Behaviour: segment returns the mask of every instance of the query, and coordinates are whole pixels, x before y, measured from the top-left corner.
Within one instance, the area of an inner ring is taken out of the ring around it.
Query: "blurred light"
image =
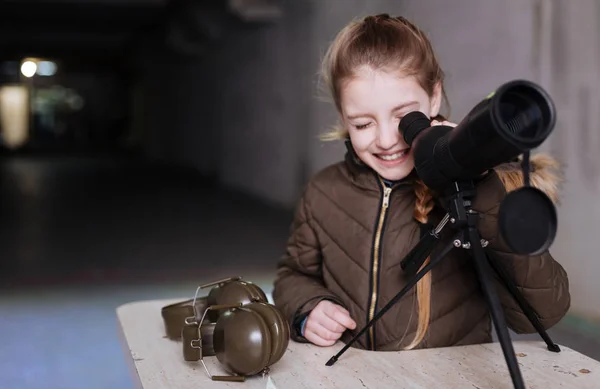
[[[21,68],[21,72],[24,76],[29,78],[36,74],[37,69],[37,65],[35,62],[31,61],[26,61],[22,63]]]
[[[51,61],[40,61],[37,65],[37,74],[41,76],[52,76],[56,73],[57,67],[55,63]]]
[[[28,91],[25,86],[5,86],[0,88],[0,126],[4,143],[9,147],[15,148],[25,143],[28,135],[29,102]]]

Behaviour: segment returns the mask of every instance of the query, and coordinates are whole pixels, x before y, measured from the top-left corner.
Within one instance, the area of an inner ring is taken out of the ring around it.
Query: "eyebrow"
[[[412,105],[418,104],[418,102],[416,101],[411,101],[404,103],[397,106],[392,109],[392,111],[397,111]],[[368,114],[355,114],[353,115],[348,115],[347,118],[351,120],[367,116],[372,116]]]

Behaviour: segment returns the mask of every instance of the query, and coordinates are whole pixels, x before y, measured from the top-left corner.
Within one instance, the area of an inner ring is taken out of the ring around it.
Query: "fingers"
[[[304,337],[311,342],[317,345],[324,346],[329,346],[334,344],[342,335],[346,329],[352,329],[356,328],[356,323],[351,318],[348,311],[342,307],[332,302],[324,300],[319,303],[308,316],[304,331]]]
[[[444,121],[434,120],[431,122],[432,126],[439,125],[449,126],[452,127],[456,127],[456,124],[449,121]]]
[[[305,337],[310,341],[316,344],[324,346],[332,345],[341,337],[342,333],[340,332],[334,332],[326,328],[322,325],[315,321],[310,322],[312,323],[307,323],[305,330]]]
[[[310,329],[320,335],[324,330],[331,334],[341,335],[346,329],[346,327],[335,320],[328,316],[324,309],[319,310],[315,309],[309,316],[305,328]]]
[[[328,347],[331,346],[335,344],[337,340],[327,340],[322,338],[318,335],[312,331],[307,330],[305,333],[305,338],[310,342],[318,346],[324,347]]]
[[[336,304],[332,304],[329,306],[325,307],[324,312],[327,318],[331,320],[344,330],[347,328],[352,329],[356,328],[356,324],[354,320],[350,316],[348,311],[342,307]]]
[[[332,332],[341,334],[342,333],[346,330],[346,327],[340,324],[340,323],[326,315],[325,315],[321,317],[320,316],[318,323],[322,326],[328,330]]]

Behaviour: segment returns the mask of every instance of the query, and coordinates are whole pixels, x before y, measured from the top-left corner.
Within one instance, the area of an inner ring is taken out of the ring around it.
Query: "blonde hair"
[[[380,14],[353,21],[340,31],[324,56],[321,69],[322,77],[338,112],[341,112],[341,91],[343,84],[352,78],[356,69],[366,65],[374,69],[392,69],[406,76],[414,76],[429,96],[433,96],[435,88],[438,84],[442,86],[443,99],[447,104],[447,97],[443,88],[444,74],[440,67],[430,42],[422,31],[403,17],[391,17],[386,14]],[[418,322],[415,337],[404,349],[412,349],[419,345],[427,332],[430,319],[431,271],[417,283]],[[420,180],[416,180],[414,190],[416,196],[414,218],[421,223],[427,223],[428,215],[433,208],[433,194]],[[326,141],[348,138],[347,130],[342,126],[336,126],[333,130],[322,135],[321,139]],[[427,258],[423,265],[429,264],[430,258]],[[435,119],[444,119],[440,116]]]

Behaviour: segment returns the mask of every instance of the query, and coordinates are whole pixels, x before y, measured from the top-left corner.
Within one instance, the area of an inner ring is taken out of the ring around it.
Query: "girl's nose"
[[[377,146],[382,149],[389,149],[396,145],[400,140],[400,134],[398,128],[391,123],[384,125],[380,126],[377,133]]]

